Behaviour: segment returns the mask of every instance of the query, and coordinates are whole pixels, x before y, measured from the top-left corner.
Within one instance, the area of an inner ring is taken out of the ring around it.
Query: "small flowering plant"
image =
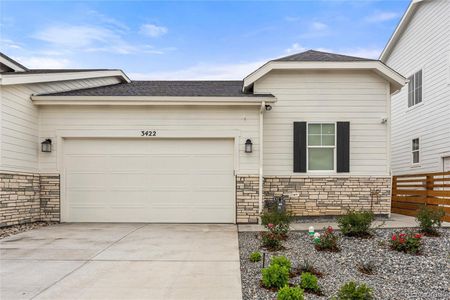
[[[278,235],[284,239],[285,238],[286,238],[289,231],[289,224],[283,223],[276,224],[270,223],[266,225],[266,228],[272,233]]]
[[[327,251],[336,252],[340,250],[338,244],[338,236],[334,233],[334,229],[330,226],[329,226],[325,229],[325,232],[317,238],[314,241],[316,250],[321,251]]]
[[[403,233],[395,233],[391,236],[390,243],[391,249],[398,251],[412,254],[416,254],[420,253],[422,245],[422,235],[418,233],[410,232],[405,232],[407,233],[401,232]]]

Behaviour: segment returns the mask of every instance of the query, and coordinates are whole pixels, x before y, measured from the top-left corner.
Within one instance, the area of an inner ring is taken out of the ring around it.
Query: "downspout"
[[[262,101],[261,108],[260,107],[259,126],[259,178],[259,190],[258,209],[259,215],[261,215],[263,208],[263,149],[264,151],[263,144],[263,115],[265,108],[265,101]],[[259,223],[261,223],[260,216],[259,218]]]

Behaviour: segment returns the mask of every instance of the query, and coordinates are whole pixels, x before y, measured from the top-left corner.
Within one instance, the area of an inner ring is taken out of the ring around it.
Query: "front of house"
[[[130,81],[121,70],[29,70],[4,56],[1,78],[1,133],[0,180],[1,188],[0,226],[40,220],[51,220],[65,222],[144,222],[167,223],[256,223],[264,201],[277,196],[284,196],[288,207],[297,216],[338,215],[350,209],[371,209],[378,214],[390,214],[390,95],[402,87],[405,78],[378,61],[309,50],[302,53],[270,61],[241,81]]]

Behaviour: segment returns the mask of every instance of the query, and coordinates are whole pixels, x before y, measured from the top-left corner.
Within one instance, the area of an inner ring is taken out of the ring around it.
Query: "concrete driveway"
[[[152,224],[79,224],[63,224],[37,229],[0,240],[0,299],[173,299],[242,299],[237,229],[234,225],[174,225]]]

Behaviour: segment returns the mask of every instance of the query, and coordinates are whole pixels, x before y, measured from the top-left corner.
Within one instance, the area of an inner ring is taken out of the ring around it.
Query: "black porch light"
[[[52,150],[52,143],[51,139],[45,139],[41,144],[41,151],[44,152],[51,152]]]
[[[245,153],[252,153],[252,141],[249,139],[247,139],[245,143]]]

